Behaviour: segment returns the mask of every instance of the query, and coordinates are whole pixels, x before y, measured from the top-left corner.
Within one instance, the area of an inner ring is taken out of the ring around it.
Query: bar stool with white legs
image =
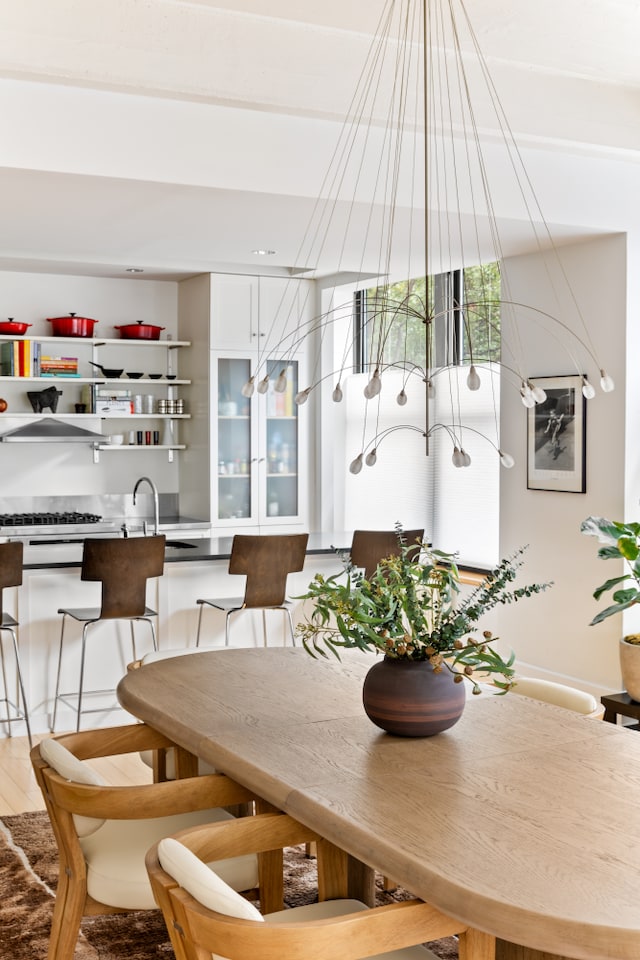
[[[0,701],[5,707],[5,717],[0,720],[7,725],[8,735],[12,735],[11,723],[24,720],[30,745],[32,745],[30,723],[20,661],[16,630],[19,625],[15,618],[3,610],[3,588],[21,586],[23,579],[23,544],[17,540],[0,544],[0,660],[4,690],[4,696]],[[22,707],[11,699],[8,683],[3,642],[5,632],[11,636],[14,656],[17,686],[22,703]]]
[[[81,580],[102,582],[102,600],[100,608],[59,608],[62,618],[56,684],[51,729],[55,729],[58,701],[77,712],[76,731],[80,730],[81,713],[100,712],[100,708],[83,708],[86,645],[90,627],[105,620],[130,622],[133,659],[137,660],[134,626],[135,621],[144,621],[150,626],[153,649],[158,649],[152,618],[157,616],[156,612],[146,606],[146,580],[163,575],[166,537],[162,535],[149,537],[88,539],[84,540]],[[68,617],[83,624],[80,656],[78,689],[72,692],[60,692],[60,685],[66,624]],[[91,694],[108,694],[111,690],[92,690]]]

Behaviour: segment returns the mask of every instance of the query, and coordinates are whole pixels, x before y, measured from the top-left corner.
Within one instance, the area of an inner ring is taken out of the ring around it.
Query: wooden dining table
[[[621,727],[577,715],[565,709],[513,694],[468,696],[463,716],[454,727],[431,738],[408,739],[387,735],[372,724],[362,709],[361,686],[373,657],[356,651],[345,651],[341,659],[315,660],[299,647],[210,651],[154,662],[128,673],[117,688],[120,702],[129,712],[302,822],[361,862],[388,876],[448,914],[498,937],[498,955],[505,960],[540,960],[552,956],[590,960],[638,960],[640,956],[640,901],[638,889],[640,850],[640,736]]]

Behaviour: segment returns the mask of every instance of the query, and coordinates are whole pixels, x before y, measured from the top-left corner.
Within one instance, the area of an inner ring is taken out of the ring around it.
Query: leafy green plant
[[[503,693],[512,685],[514,654],[505,660],[491,645],[497,639],[488,629],[475,636],[480,619],[496,606],[511,603],[545,590],[550,584],[533,584],[521,587],[511,586],[522,563],[523,548],[500,562],[466,598],[460,600],[460,577],[455,555],[433,549],[426,544],[406,544],[401,527],[396,526],[401,554],[381,560],[372,578],[367,579],[348,563],[346,571],[327,578],[317,573],[304,596],[296,598],[312,601],[314,610],[296,628],[305,648],[312,656],[339,655],[339,648],[357,648],[363,651],[378,651],[389,657],[417,661],[429,660],[435,671],[450,670],[455,682],[471,681],[474,693],[480,693],[477,677],[490,674]]]
[[[607,580],[594,591],[593,596],[597,601],[607,591],[614,590],[612,597],[614,602],[599,612],[591,621],[591,625],[599,623],[609,617],[622,612],[640,601],[640,524],[613,521],[600,517],[590,516],[582,522],[580,529],[583,534],[597,537],[602,546],[598,549],[598,557],[605,559],[623,559],[628,569],[624,574]],[[615,589],[630,580],[633,584],[621,589]]]

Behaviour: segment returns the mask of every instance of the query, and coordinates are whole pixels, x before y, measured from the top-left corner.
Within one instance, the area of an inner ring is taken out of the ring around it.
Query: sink
[[[181,549],[191,549],[196,547],[196,544],[178,540],[166,540],[166,548]]]

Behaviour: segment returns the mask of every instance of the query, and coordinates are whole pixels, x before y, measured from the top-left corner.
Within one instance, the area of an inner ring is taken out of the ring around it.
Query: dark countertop
[[[229,560],[233,536],[212,538],[190,539],[181,537],[180,532],[168,534],[165,562],[201,562],[223,560]],[[28,570],[80,567],[82,560],[82,540],[70,543],[43,543],[36,545],[25,543],[23,569]],[[336,548],[348,550],[351,544],[351,533],[316,533],[309,535],[307,555],[333,554]]]

